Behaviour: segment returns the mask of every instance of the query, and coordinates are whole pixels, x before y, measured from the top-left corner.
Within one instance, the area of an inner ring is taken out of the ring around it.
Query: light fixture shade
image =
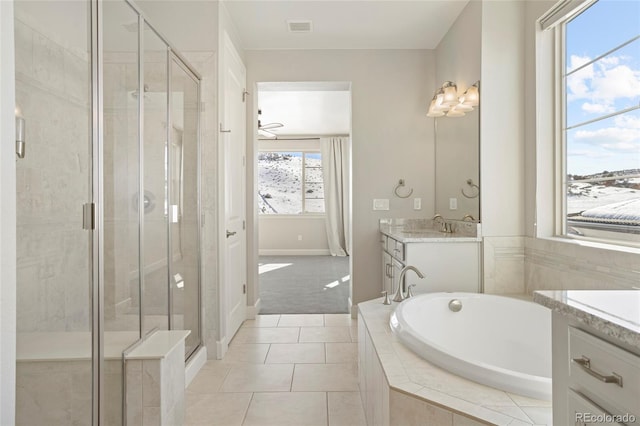
[[[457,109],[457,107],[454,107],[449,110],[450,111],[446,114],[448,118],[449,117],[451,117],[453,118],[466,116],[464,112]]]
[[[450,108],[450,106],[443,103],[444,101],[444,91],[441,87],[437,92],[436,94],[436,98],[434,108],[434,110],[442,112],[447,112]]]
[[[463,102],[462,100],[463,105],[466,105],[474,107],[479,105],[479,92],[478,83],[476,83],[469,87],[465,92],[463,96]]]
[[[451,107],[459,103],[457,92],[457,87],[454,83],[450,82],[446,82],[443,86],[443,99],[442,104]]]
[[[435,98],[431,101],[429,109],[426,115],[429,117],[440,117],[444,116],[444,112],[441,111],[436,108],[436,100]]]
[[[457,110],[456,111],[466,112],[464,113],[473,111],[473,106],[469,105],[465,105],[464,103],[460,103],[453,107]]]

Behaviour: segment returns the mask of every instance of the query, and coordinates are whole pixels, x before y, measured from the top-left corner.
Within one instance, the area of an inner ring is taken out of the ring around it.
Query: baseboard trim
[[[226,341],[226,337],[223,338],[223,339],[216,341],[216,357],[218,360],[222,360],[226,354],[228,350],[228,342]]]
[[[255,319],[256,316],[260,313],[261,305],[261,300],[259,297],[258,299],[253,306],[247,306],[247,319]]]
[[[205,346],[202,346],[191,358],[185,367],[185,388],[187,388],[192,381],[200,370],[205,364],[207,360],[207,350]]]
[[[311,255],[315,256],[326,255],[331,255],[329,249],[259,249],[259,255],[264,256],[298,256]]]

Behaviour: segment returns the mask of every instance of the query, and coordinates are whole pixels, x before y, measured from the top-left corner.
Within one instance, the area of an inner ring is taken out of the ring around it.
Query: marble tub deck
[[[389,385],[393,389],[456,413],[475,418],[479,424],[485,424],[517,426],[526,425],[552,425],[551,401],[538,400],[503,391],[471,381],[444,370],[423,359],[404,346],[393,334],[389,326],[389,318],[396,304],[382,305],[382,298],[359,304],[360,313],[371,337]]]

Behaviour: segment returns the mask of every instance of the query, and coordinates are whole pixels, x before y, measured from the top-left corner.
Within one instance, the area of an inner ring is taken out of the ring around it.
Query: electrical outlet
[[[374,199],[373,202],[373,210],[389,210],[389,199]]]
[[[457,198],[449,198],[449,209],[452,210],[457,210],[458,206],[457,205]]]
[[[302,241],[303,240],[303,236],[302,235],[298,235],[298,241]]]
[[[413,206],[414,210],[421,210],[421,198],[414,198],[413,202]]]

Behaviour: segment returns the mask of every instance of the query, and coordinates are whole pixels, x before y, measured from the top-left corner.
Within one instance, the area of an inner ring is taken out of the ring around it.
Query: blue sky
[[[640,104],[640,39],[567,76],[567,125],[571,126]],[[570,130],[567,134],[568,147],[567,172],[571,174],[591,174],[600,172],[640,168],[640,109]],[[640,0],[600,0],[567,24],[566,57],[567,72],[577,68],[640,34]]]

